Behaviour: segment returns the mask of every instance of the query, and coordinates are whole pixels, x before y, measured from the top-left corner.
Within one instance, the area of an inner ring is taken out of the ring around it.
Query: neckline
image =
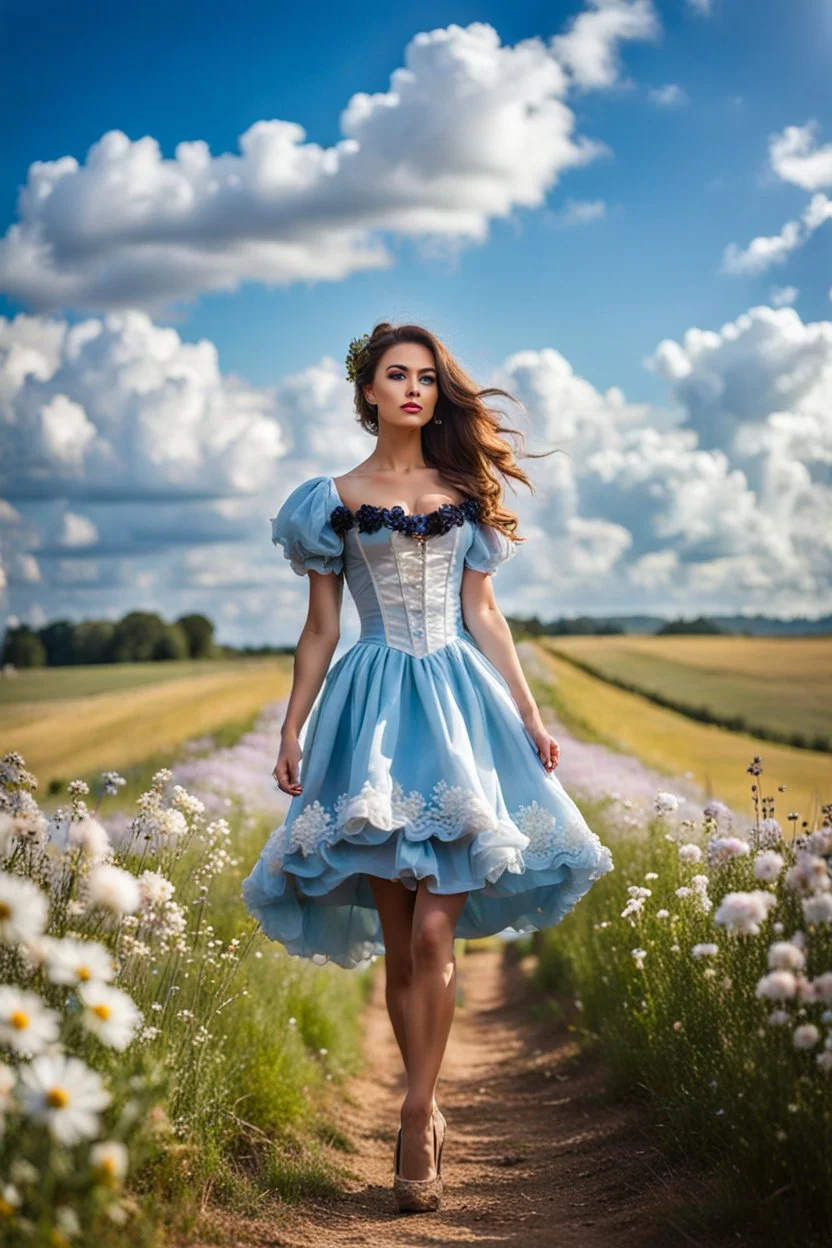
[[[474,502],[473,496],[465,496],[460,503],[443,503],[438,507],[426,512],[412,512],[406,511],[398,504],[391,508],[378,506],[368,503],[362,503],[355,512],[345,504],[340,496],[334,477],[328,475],[328,480],[337,503],[338,508],[355,519],[359,511],[366,509],[380,515],[384,513],[391,514],[400,513],[405,520],[422,519],[440,514],[450,509],[457,511]]]

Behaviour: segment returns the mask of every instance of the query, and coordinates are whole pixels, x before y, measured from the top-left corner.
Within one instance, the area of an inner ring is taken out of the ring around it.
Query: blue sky
[[[1,5],[5,129],[0,176],[0,397],[6,405],[0,490],[6,620],[116,615],[141,604],[164,613],[206,609],[226,641],[292,640],[306,592],[268,542],[267,521],[292,483],[319,472],[342,473],[369,454],[370,441],[355,434],[341,365],[348,341],[380,318],[421,321],[435,330],[482,383],[505,384],[528,404],[532,449],[566,445],[572,464],[530,469],[539,493],[512,499],[530,542],[502,579],[505,610],[530,602],[544,615],[578,612],[734,610],[816,615],[829,610],[830,444],[830,231],[827,193],[832,182],[832,120],[826,79],[832,46],[832,3],[612,0],[546,5],[421,5],[417,11],[320,5],[308,14],[244,0],[239,5],[76,5]],[[331,430],[349,431],[335,459]],[[337,164],[337,179],[322,176],[324,158]],[[276,121],[305,131],[278,135]]]

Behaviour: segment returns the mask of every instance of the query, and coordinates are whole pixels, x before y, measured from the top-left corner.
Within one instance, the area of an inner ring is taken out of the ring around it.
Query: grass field
[[[763,762],[762,792],[777,796],[777,816],[783,821],[790,810],[798,810],[803,817],[819,812],[820,804],[832,800],[832,758],[827,754],[795,749],[696,722],[652,703],[649,699],[621,690],[559,658],[544,638],[539,650],[551,673],[555,705],[567,723],[591,737],[617,749],[636,755],[648,764],[673,776],[689,771],[709,795],[719,797],[737,810],[747,810],[751,816],[750,779],[744,771],[754,754],[761,755]],[[785,794],[775,793],[779,784],[786,784]]]
[[[288,695],[291,682],[292,658],[288,656],[201,663],[157,663],[89,666],[25,672],[7,684],[15,689],[13,698],[6,697],[0,709],[0,752],[18,751],[39,780],[41,794],[53,780],[84,778],[105,769],[122,769],[173,753],[185,739],[215,732],[228,724],[248,720],[268,702]]]
[[[635,685],[640,691],[671,699],[681,708],[707,707],[721,718],[742,715],[749,726],[765,728],[787,734],[798,731],[808,738],[832,733],[832,637],[770,638],[669,636],[661,637],[628,635],[608,637],[577,636],[546,639],[547,647],[590,664],[598,674]]]

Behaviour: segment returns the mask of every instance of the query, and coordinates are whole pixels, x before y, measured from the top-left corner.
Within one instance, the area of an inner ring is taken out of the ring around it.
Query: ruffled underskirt
[[[292,799],[283,823],[272,833],[242,888],[245,903],[271,939],[281,942],[291,954],[354,969],[384,953],[383,935],[368,875],[397,881],[414,891],[421,879],[433,894],[469,893],[456,928],[456,937],[471,938],[497,933],[520,934],[557,924],[600,877],[614,867],[610,851],[590,828],[554,773],[546,772],[503,677],[473,642],[462,636],[424,657],[416,657],[374,641],[359,641],[332,666],[302,736],[301,795]]]

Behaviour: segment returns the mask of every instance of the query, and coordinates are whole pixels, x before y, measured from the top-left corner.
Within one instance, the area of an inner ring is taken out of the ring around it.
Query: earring
[[[441,419],[441,418],[435,416],[435,417],[432,418],[434,424],[440,425],[443,423]]]

